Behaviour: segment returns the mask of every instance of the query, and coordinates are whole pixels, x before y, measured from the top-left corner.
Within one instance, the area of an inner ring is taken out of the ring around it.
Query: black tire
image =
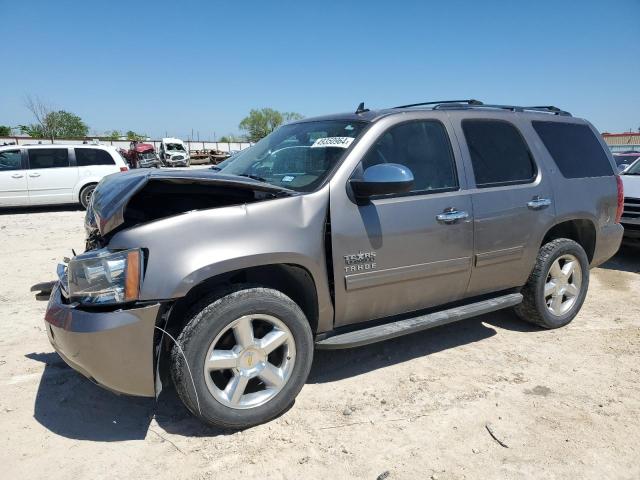
[[[92,194],[95,189],[97,184],[89,184],[82,188],[79,195],[79,201],[83,209],[87,209],[91,199]]]
[[[242,286],[236,289],[229,289],[210,296],[194,306],[187,315],[187,324],[177,339],[182,351],[175,344],[171,352],[171,375],[178,395],[187,408],[196,416],[207,423],[218,427],[238,429],[253,426],[269,421],[284,412],[291,406],[307,379],[312,363],[314,346],[312,333],[308,320],[297,304],[281,292],[272,289],[250,286]],[[264,404],[249,409],[238,409],[227,406],[217,400],[208,389],[205,377],[204,361],[211,343],[229,324],[241,317],[250,314],[264,314],[276,317],[286,325],[292,334],[296,352],[295,362],[288,380],[277,394]],[[189,372],[193,373],[193,382]]]
[[[583,247],[571,239],[560,238],[545,244],[540,250],[534,268],[521,292],[524,298],[522,303],[514,308],[519,318],[544,328],[551,329],[562,327],[570,323],[580,311],[587,294],[589,282],[589,262]],[[582,277],[580,291],[570,309],[562,315],[554,315],[547,306],[544,291],[550,269],[555,261],[565,255],[573,255],[580,264]]]

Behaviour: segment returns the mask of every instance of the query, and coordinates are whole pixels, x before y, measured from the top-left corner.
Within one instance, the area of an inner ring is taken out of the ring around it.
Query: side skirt
[[[361,346],[386,340],[473,317],[517,305],[524,299],[520,293],[512,293],[505,295],[473,303],[444,310],[371,327],[334,335],[316,342],[316,349],[341,349]]]

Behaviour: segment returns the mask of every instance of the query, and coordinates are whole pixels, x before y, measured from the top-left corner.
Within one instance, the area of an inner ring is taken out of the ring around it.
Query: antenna
[[[365,108],[365,106],[364,102],[361,102],[358,106],[355,112],[355,114],[359,114],[364,113],[369,111],[369,109],[367,108]]]

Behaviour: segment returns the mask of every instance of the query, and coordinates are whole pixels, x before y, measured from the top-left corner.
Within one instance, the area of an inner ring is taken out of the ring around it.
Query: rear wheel
[[[92,197],[94,191],[96,187],[96,184],[91,184],[82,188],[79,195],[79,200],[82,207],[86,210],[88,207]]]
[[[540,250],[536,264],[522,292],[524,298],[522,303],[515,308],[517,314],[525,320],[546,328],[556,328],[564,326],[571,322],[579,311],[586,297],[589,281],[589,262],[583,248],[573,240],[567,239],[556,239],[544,245]]]
[[[310,326],[303,312],[290,298],[275,290],[257,287],[241,289],[210,298],[195,307],[189,322],[176,341],[183,349],[173,346],[171,372],[178,394],[189,410],[207,423],[223,427],[242,428],[266,422],[285,411],[292,403],[306,381],[313,357],[313,341]]]

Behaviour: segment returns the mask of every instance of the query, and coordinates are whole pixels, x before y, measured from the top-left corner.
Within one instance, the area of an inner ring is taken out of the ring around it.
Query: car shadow
[[[56,352],[48,353],[30,353],[25,357],[45,364],[45,368],[39,384],[34,406],[34,418],[48,430],[58,435],[73,439],[109,442],[144,439],[150,430],[158,434],[151,426],[152,419],[156,421],[161,428],[170,433],[185,436],[203,436],[212,437],[233,433],[233,431],[209,427],[198,420],[184,407],[171,385],[165,386],[157,401],[153,398],[134,397],[113,393],[95,384],[69,367]]]
[[[428,355],[460,346],[485,340],[497,334],[495,327],[521,332],[540,331],[540,329],[517,318],[511,310],[495,312],[386,341],[356,348],[340,350],[316,350],[313,364],[308,383],[325,383],[352,377]]]
[[[161,435],[152,428],[152,419],[165,431],[176,435],[194,437],[214,437],[233,433],[233,430],[209,427],[194,417],[183,405],[171,385],[166,384],[158,399],[123,396],[115,394],[93,383],[67,366],[57,353],[27,353],[26,358],[44,363],[45,368],[39,384],[34,407],[34,417],[42,425],[53,433],[72,439],[105,442],[145,439],[150,429],[155,435]],[[319,384],[356,376],[434,353],[487,339],[497,334],[495,327],[522,332],[540,330],[521,321],[511,311],[500,311],[384,342],[347,350],[317,350],[308,383]]]
[[[82,207],[78,204],[67,204],[63,205],[49,205],[25,207],[6,207],[0,208],[0,216],[7,215],[15,215],[37,213],[59,212],[70,211],[83,211]]]
[[[636,242],[625,242],[620,248],[616,255],[603,264],[599,266],[599,268],[636,273],[640,273],[640,241]]]

